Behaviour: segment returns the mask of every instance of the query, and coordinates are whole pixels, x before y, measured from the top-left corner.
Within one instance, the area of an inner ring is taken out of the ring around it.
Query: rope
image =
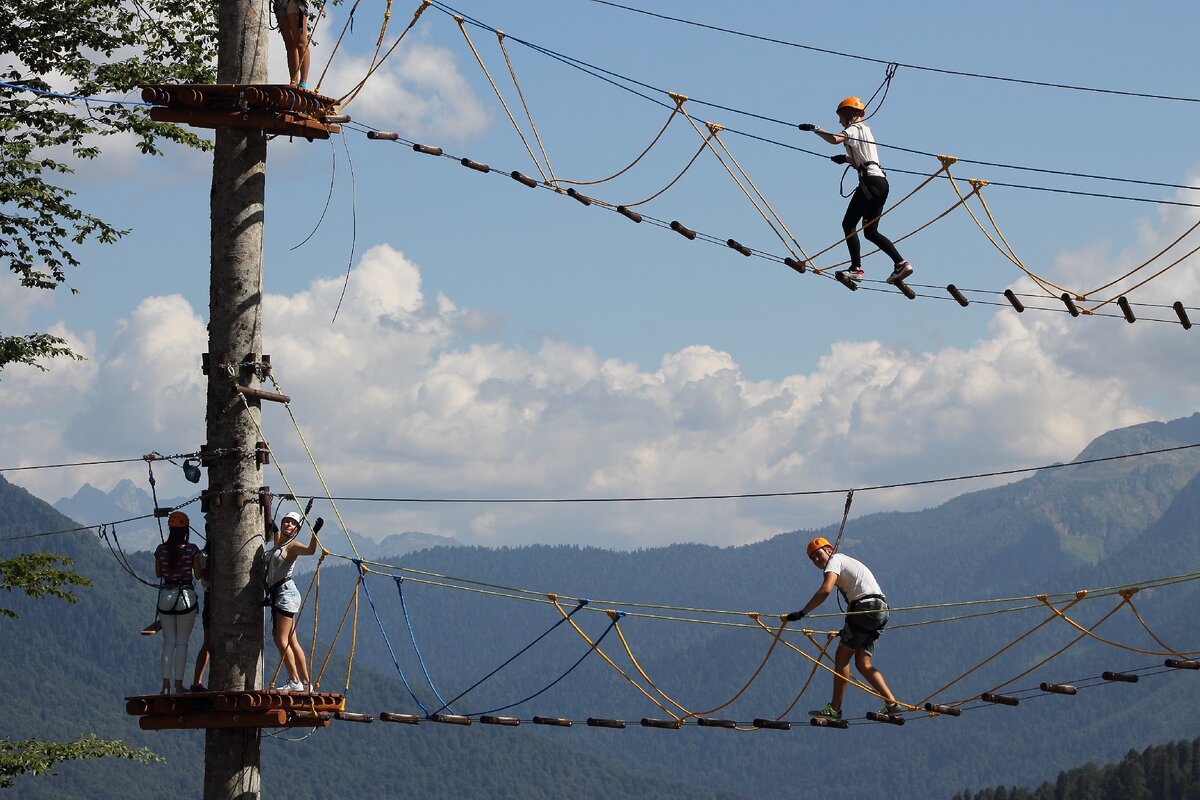
[[[497,40],[506,62],[512,80],[517,92],[533,134],[538,145],[552,182],[557,186],[558,182],[546,151],[535,124],[519,83],[509,54],[504,44],[504,35],[502,31],[496,31]]]
[[[431,4],[430,0],[422,0],[422,4],[417,9],[411,21],[384,55],[376,61],[363,78],[350,92],[337,100],[339,111],[345,109],[355,98],[372,75],[392,53],[403,40],[409,31],[414,27],[426,8]]]
[[[614,629],[617,621],[616,617],[611,617],[608,625],[598,638],[570,668],[560,676],[540,690],[517,702],[478,713],[479,716],[505,710],[524,703],[539,696],[570,675],[583,661],[590,654],[598,649],[600,642]]]
[[[361,0],[356,0],[349,11],[345,24],[335,43],[315,85],[314,92],[319,93],[324,80],[334,57],[338,51],[345,35],[351,27],[353,23],[355,14]],[[384,16],[390,15],[391,0],[388,0],[388,6]]]
[[[370,593],[369,586],[364,579],[366,571],[360,561],[356,565],[359,571],[359,580],[365,589],[371,610],[383,637],[390,656],[400,678],[405,688],[426,717],[430,717],[429,711],[416,695],[398,661],[397,657]]]
[[[683,168],[668,184],[661,189],[645,199],[635,202],[629,202],[622,204],[627,208],[631,208],[646,204],[660,196],[673,187],[693,165],[698,158],[704,151],[707,142],[707,138],[700,146]]]
[[[870,686],[855,678],[851,675],[843,676],[834,669],[795,646],[785,640],[781,640],[785,645],[811,662],[832,674],[837,678],[845,680],[847,684],[851,685],[877,698],[887,700],[879,694]],[[772,633],[771,629],[762,623],[756,616],[754,620],[763,632]],[[915,706],[909,706],[897,700],[897,701],[911,709],[915,709]],[[838,635],[833,632],[826,632],[832,637]],[[804,631],[806,636],[813,631]],[[823,649],[820,655],[824,655]]]
[[[450,708],[440,695],[429,674],[424,659],[417,642],[404,596],[403,587],[403,577],[393,576],[398,592],[404,619],[414,651],[416,655],[423,674],[436,699],[443,704],[442,708]],[[453,709],[448,709],[453,713]]]
[[[1086,637],[1087,633],[1081,633],[1061,648],[1025,671],[1007,681],[994,687],[991,691],[995,692],[1026,676],[1055,658]],[[1098,621],[1087,630],[1093,631],[1115,614],[1127,600],[1119,603]]]
[[[1174,650],[1164,643],[1148,626],[1132,601],[1132,593],[1127,599],[1128,606],[1138,621],[1154,641],[1166,650],[1177,657],[1182,658],[1184,655]]]
[[[457,14],[453,16],[468,45],[516,131],[530,157],[542,178],[543,183],[552,184],[546,172],[534,154],[524,134],[491,76],[479,53],[466,30],[464,17]]]
[[[148,479],[151,490],[154,509],[157,510],[158,506],[158,502],[156,490],[156,481],[153,474],[152,459],[147,459],[146,463],[148,470]],[[160,543],[165,543],[165,537],[163,533],[161,518],[155,516],[160,536]]]
[[[1099,636],[1084,628],[1052,605],[1045,603],[1056,615],[1073,627],[1094,639],[1105,644],[1121,649],[1146,655],[1163,656],[1185,656],[1200,655],[1200,651],[1191,651],[1183,653],[1177,653],[1168,649],[1164,652],[1141,649],[1109,640]],[[1122,592],[1122,605],[1127,604],[1137,589]]]
[[[355,556],[359,558],[359,553],[348,528],[341,515],[338,507],[331,494],[327,484],[292,409],[290,401],[283,404],[287,410],[302,445],[324,490],[339,523],[343,530]],[[284,395],[284,393],[273,373],[268,375],[277,392]],[[282,477],[283,471],[278,459],[272,454],[273,458]],[[289,493],[296,497],[293,489],[284,477]],[[265,441],[266,438],[264,434],[261,438]],[[271,449],[268,442],[266,448]],[[307,522],[307,514],[305,514],[305,522]]]
[[[496,674],[530,649],[565,622],[565,619],[560,619],[531,642],[486,675],[441,707],[438,711],[448,708],[450,704],[456,702]],[[568,616],[573,615],[588,604],[588,600],[579,600],[576,608],[569,612]],[[494,709],[486,713],[492,713],[500,709]]]
[[[1085,297],[1098,293],[1131,276],[1159,258],[1193,232],[1200,226],[1200,219],[1181,235],[1149,259],[1120,276],[1082,295]],[[1197,251],[1193,250],[1187,254],[1188,256]]]
[[[358,588],[362,581],[361,575],[355,585],[354,590],[341,619],[338,627],[328,649],[320,669],[317,673],[315,683],[320,685],[322,677],[333,653],[334,646],[341,633],[352,606],[355,608],[355,613],[357,617],[357,600]],[[348,666],[347,683],[348,687],[349,670]]]
[[[594,651],[620,675],[662,711],[678,722],[683,719],[664,706],[623,670],[606,654],[598,646],[599,640],[593,641],[562,608],[556,595],[547,595],[555,607],[577,633],[588,643]],[[604,612],[608,614],[614,626],[618,619],[626,614],[622,611],[611,610]]]
[[[917,704],[922,705],[996,658],[1029,636],[1055,619],[1059,612],[1056,606],[1050,605],[1053,613],[1045,619],[1013,641],[945,685],[931,693]],[[1064,608],[1069,609],[1084,599],[1087,595],[1086,589],[1077,593],[1075,598],[1066,604]]]
[[[840,524],[838,534],[835,540],[832,550],[835,554],[838,550],[839,544],[842,539],[853,501],[854,490],[850,489],[847,493],[844,509],[843,517]]]
[[[297,623],[305,608],[309,597],[312,592],[318,577],[318,572],[315,571],[304,594],[300,608],[293,619]],[[273,685],[278,677],[283,666],[282,654],[273,673],[268,685]],[[309,661],[312,662],[312,654],[315,653],[316,631],[316,616],[314,612],[314,630]],[[318,562],[318,569],[323,557]],[[272,610],[272,618],[274,613]]]
[[[647,147],[628,165],[612,175],[601,179],[589,181],[578,181],[559,179],[559,183],[581,186],[595,185],[609,181],[619,177],[641,161],[658,142],[665,132],[679,111],[678,104],[670,113],[662,128]]]
[[[1051,282],[1044,278],[1035,274],[1028,269],[1005,238],[999,229],[995,219],[982,193],[977,193],[980,203],[997,235],[1004,244],[1004,249],[1000,249],[986,232],[987,237],[997,249],[1031,278],[1049,294],[1054,295],[1046,286],[1052,287],[1060,292],[1065,292],[1069,290]],[[957,192],[957,187],[952,180],[951,182]],[[983,230],[981,224],[979,229]]]
[[[786,626],[786,621],[781,621],[780,627],[775,633],[765,655],[750,677],[736,693],[728,700],[712,708],[698,711],[691,711],[674,700],[658,687],[641,666],[634,655],[620,627],[617,628],[618,636],[631,662],[641,676],[658,694],[684,712],[684,718],[694,718],[707,715],[725,708],[737,700],[758,677],[767,663],[774,651]],[[748,615],[756,620],[759,615],[753,612]]]
[[[794,257],[796,252],[771,219],[742,183],[711,143],[711,139],[716,138],[725,152],[729,152],[716,134],[724,127],[710,122],[705,123],[711,135],[706,139],[694,120],[690,116],[681,103],[678,108],[704,142],[705,146],[710,150],[753,206],[759,213],[772,231]],[[759,191],[744,173],[739,165],[738,170],[755,191],[759,198],[770,210],[776,221],[788,235],[799,250],[805,261],[809,260],[807,255],[776,214]],[[729,158],[733,160],[731,153]]]
[[[1176,266],[1200,250],[1200,244],[1186,254],[1157,272],[1128,289],[1126,293],[1130,293],[1158,277],[1170,269]],[[1089,313],[1105,305],[1112,303],[1117,298],[1111,298],[1086,311]]]
[[[793,710],[809,686],[816,673],[818,668],[818,664],[814,663],[807,678],[799,691],[791,703],[779,714],[774,719],[778,720],[782,719]],[[837,636],[837,634],[831,632],[826,634],[827,637],[825,645],[818,645],[812,635],[813,631],[805,630],[804,633],[818,650],[817,661],[827,656],[827,649]]]
[[[949,177],[949,168],[955,161],[954,157],[948,156],[939,156],[940,166],[935,172],[929,175],[915,188],[901,199],[872,219],[864,221],[862,225],[840,239],[835,241],[812,256],[813,260],[845,243],[852,236],[857,235],[870,226],[876,224],[886,215],[897,208],[924,188],[944,171]],[[902,241],[930,224],[942,218],[957,206],[956,204],[933,220],[901,238],[895,241]],[[825,268],[817,270],[818,274],[829,268]],[[879,251],[874,249],[866,255]]]

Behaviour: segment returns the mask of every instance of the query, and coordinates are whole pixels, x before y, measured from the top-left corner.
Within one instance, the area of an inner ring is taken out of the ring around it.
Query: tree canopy
[[[217,4],[179,0],[92,0],[64,4],[58,0],[0,0],[0,96],[0,257],[26,288],[52,290],[68,284],[68,269],[81,265],[74,250],[88,241],[112,243],[128,233],[76,204],[74,191],[61,184],[77,160],[102,157],[104,136],[132,136],[140,152],[159,155],[162,140],[207,150],[209,142],[180,126],[152,121],[140,104],[114,100],[80,100],[95,97],[127,97],[141,83],[211,83],[215,75]],[[36,364],[40,358],[74,355],[63,338],[44,333],[13,334],[0,331],[0,371],[9,363]]]

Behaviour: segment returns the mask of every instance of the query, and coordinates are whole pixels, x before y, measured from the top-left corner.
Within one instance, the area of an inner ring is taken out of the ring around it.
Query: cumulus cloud
[[[424,293],[419,267],[387,244],[368,250],[356,264],[336,323],[329,320],[342,289],[341,278],[319,279],[300,292],[265,297],[263,346],[334,495],[383,498],[622,497],[789,492],[857,486],[1033,465],[1070,458],[1106,429],[1194,411],[1197,399],[1194,378],[1179,362],[1186,334],[1177,327],[1002,310],[994,316],[987,336],[962,346],[921,353],[875,341],[835,341],[811,371],[767,380],[748,379],[735,356],[699,342],[665,355],[653,370],[561,341],[547,340],[536,351],[490,342],[464,344],[459,332],[474,329],[473,313],[444,296]],[[196,359],[205,348],[204,322],[182,297],[145,298],[103,346],[79,337],[91,360],[44,377],[21,373],[0,383],[0,407],[26,422],[4,428],[29,453],[60,461],[75,453],[124,453],[161,449],[157,443],[201,440],[204,390]],[[377,537],[414,528],[486,545],[575,541],[627,548],[690,540],[731,545],[838,519],[840,495],[770,500],[522,505],[345,502],[341,509],[351,527]],[[275,486],[280,465],[299,492],[319,492],[318,480],[283,408],[264,403],[264,426],[278,457],[263,479]],[[862,493],[855,512],[926,506],[982,484]],[[1097,255],[1066,253],[1057,268],[1067,276],[1085,256],[1094,275]],[[1181,220],[1163,218],[1142,247],[1172,236]],[[1195,269],[1163,289],[1194,297]],[[20,428],[44,433],[65,418],[60,434],[40,443]]]
[[[461,142],[483,131],[490,122],[490,115],[460,72],[456,56],[450,51],[415,38],[411,34],[371,75],[353,101],[352,113],[375,127],[395,130],[410,138],[427,137]],[[367,75],[370,68],[370,55],[352,55],[339,53],[333,62],[323,85],[325,93],[340,95],[350,91]]]

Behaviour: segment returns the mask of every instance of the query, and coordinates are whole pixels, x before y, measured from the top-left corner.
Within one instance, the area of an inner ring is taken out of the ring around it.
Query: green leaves
[[[86,102],[28,90],[92,97],[103,95],[134,99],[138,85],[149,83],[210,83],[215,80],[217,3],[173,0],[85,0],[68,4],[55,0],[0,0],[0,51],[6,54],[0,89],[0,258],[27,288],[52,290],[67,283],[67,271],[80,265],[72,249],[89,241],[112,243],[130,233],[75,205],[73,191],[55,182],[53,176],[73,174],[73,160],[98,158],[103,155],[102,137],[118,134],[132,135],[140,152],[158,156],[162,140],[199,149],[210,149],[210,143],[184,127],[150,120],[144,107],[110,102]],[[0,340],[0,371],[8,363],[32,364],[36,358],[71,355],[61,339],[37,334]]]
[[[18,588],[31,598],[55,597],[73,604],[78,602],[78,597],[63,586],[91,586],[91,581],[75,572],[57,568],[56,564],[68,566],[73,562],[70,558],[45,552],[34,552],[19,555],[12,558],[0,561],[0,589],[10,592]],[[19,616],[11,610],[0,607],[0,616],[14,618]]]
[[[164,760],[146,748],[136,749],[118,741],[99,739],[92,735],[66,743],[47,742],[39,740],[18,740],[0,739],[0,789],[11,787],[14,777],[24,774],[39,775],[50,771],[56,764],[64,761],[110,757],[121,757],[144,763]]]

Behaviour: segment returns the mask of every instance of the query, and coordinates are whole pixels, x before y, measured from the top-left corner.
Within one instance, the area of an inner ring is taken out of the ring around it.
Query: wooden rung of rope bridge
[[[139,726],[142,730],[190,729],[329,727],[331,715],[344,710],[345,699],[343,694],[325,692],[297,693],[263,690],[247,691],[215,691],[133,696],[126,698],[126,713],[140,717]]]
[[[205,128],[235,127],[259,129],[268,133],[316,139],[328,139],[331,133],[339,133],[341,129],[336,123],[349,121],[349,116],[334,114],[336,100],[296,86],[273,84],[249,84],[193,85],[156,84],[142,86],[142,100],[155,106],[148,113],[153,121],[178,123]]]

